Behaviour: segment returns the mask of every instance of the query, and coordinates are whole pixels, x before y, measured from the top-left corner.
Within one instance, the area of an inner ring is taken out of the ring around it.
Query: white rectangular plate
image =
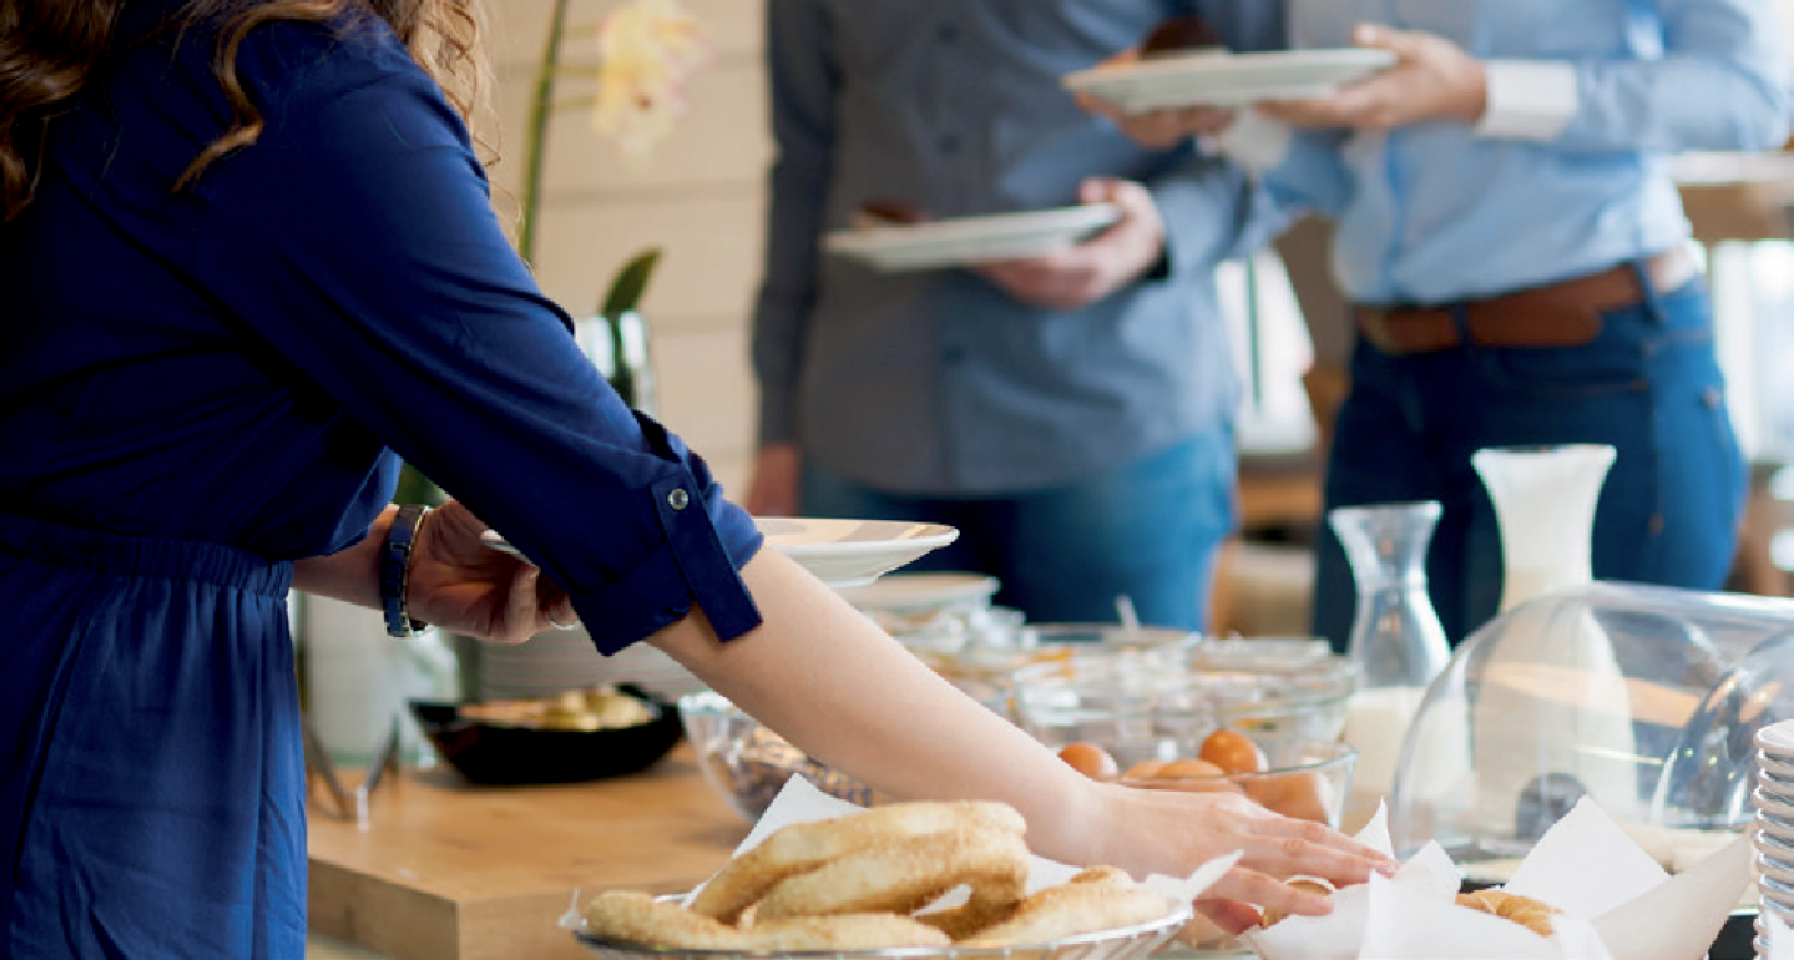
[[[1234,54],[1209,52],[1151,57],[1132,63],[1100,66],[1065,75],[1062,82],[1069,89],[1095,96],[1131,113],[1155,109],[1200,106],[1241,107],[1258,101],[1323,96],[1353,81],[1392,65],[1395,55],[1383,50],[1347,48]]]
[[[1069,246],[1115,222],[1119,214],[1112,204],[1103,203],[1045,210],[858,228],[832,232],[824,238],[824,250],[857,259],[881,270],[889,272],[943,268],[978,262],[1039,256]]]

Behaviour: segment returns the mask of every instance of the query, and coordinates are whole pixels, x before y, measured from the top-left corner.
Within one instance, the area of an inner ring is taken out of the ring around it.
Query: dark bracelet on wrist
[[[410,618],[407,593],[410,559],[418,534],[429,508],[421,505],[409,504],[400,507],[389,530],[381,553],[379,565],[379,590],[381,605],[389,635],[403,638],[427,628],[427,624]]]

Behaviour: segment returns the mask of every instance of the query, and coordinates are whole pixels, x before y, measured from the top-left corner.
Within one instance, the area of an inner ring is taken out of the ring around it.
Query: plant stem
[[[561,54],[565,21],[571,0],[555,0],[543,55],[539,63],[533,91],[525,149],[525,166],[522,194],[522,212],[519,233],[519,252],[525,262],[532,264],[540,216],[542,183],[546,161],[548,135],[552,114],[552,97]]]

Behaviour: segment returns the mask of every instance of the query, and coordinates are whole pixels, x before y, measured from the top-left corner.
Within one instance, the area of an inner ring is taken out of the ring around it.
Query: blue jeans
[[[1237,458],[1231,429],[1220,429],[1199,435],[1141,460],[1063,487],[992,495],[910,495],[877,491],[810,462],[805,463],[801,497],[805,515],[943,523],[961,531],[957,541],[903,568],[907,571],[972,571],[994,576],[1002,583],[994,601],[1021,610],[1030,622],[1116,622],[1116,596],[1128,595],[1144,624],[1196,630],[1204,627],[1214,560],[1221,542],[1235,525],[1234,484]]]
[[[1325,483],[1325,507],[1432,499],[1444,507],[1428,553],[1429,593],[1449,639],[1455,646],[1498,612],[1504,557],[1492,505],[1470,461],[1480,447],[1596,443],[1613,445],[1618,453],[1600,493],[1590,546],[1595,578],[1709,590],[1720,587],[1733,559],[1746,485],[1745,468],[1725,406],[1723,380],[1712,342],[1711,308],[1703,281],[1696,280],[1669,294],[1651,294],[1640,304],[1607,312],[1596,341],[1568,348],[1494,348],[1472,345],[1406,356],[1391,356],[1360,340],[1353,358],[1351,391],[1339,413]],[[1353,625],[1355,594],[1350,568],[1331,530],[1321,525],[1313,615],[1315,631],[1344,651]]]

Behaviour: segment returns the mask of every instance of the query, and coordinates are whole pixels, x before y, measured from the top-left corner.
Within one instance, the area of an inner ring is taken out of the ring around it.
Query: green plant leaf
[[[616,274],[600,305],[599,311],[602,316],[615,317],[637,309],[644,295],[661,253],[661,248],[651,247],[640,252],[625,264]]]

